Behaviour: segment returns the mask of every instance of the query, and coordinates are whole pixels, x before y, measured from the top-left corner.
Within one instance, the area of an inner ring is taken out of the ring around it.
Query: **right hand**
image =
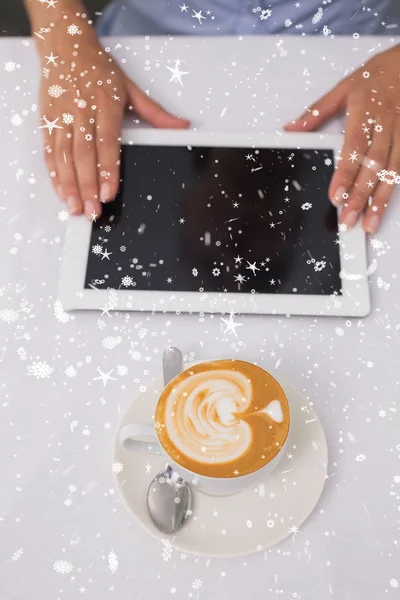
[[[79,20],[80,35],[70,35],[67,31],[67,24],[77,22],[77,18],[62,22],[46,38],[46,45],[39,48],[43,70],[40,95],[42,125],[46,125],[45,117],[50,122],[57,120],[51,134],[49,128],[43,128],[45,135],[45,159],[55,188],[59,196],[66,201],[69,212],[74,215],[83,214],[93,220],[101,214],[101,203],[113,200],[117,193],[119,184],[120,142],[121,128],[124,111],[127,104],[131,105],[138,116],[157,128],[188,128],[189,122],[170,114],[150,98],[129,79],[100,45],[92,28],[84,21]],[[46,58],[52,54],[57,57],[54,65]]]

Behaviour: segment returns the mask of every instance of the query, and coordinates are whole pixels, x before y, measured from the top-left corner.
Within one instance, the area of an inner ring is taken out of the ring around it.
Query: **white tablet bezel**
[[[371,311],[367,276],[366,237],[359,223],[352,231],[339,231],[341,261],[342,295],[326,296],[288,294],[183,292],[127,290],[84,289],[86,266],[84,257],[88,256],[91,232],[91,224],[84,216],[68,219],[59,284],[59,297],[65,310],[85,309],[176,312],[199,312],[273,314],[317,315],[340,316],[365,316]],[[333,149],[336,163],[344,136],[318,133],[244,133],[124,128],[122,138],[122,144],[186,146],[246,147],[253,148],[272,147],[310,149]]]

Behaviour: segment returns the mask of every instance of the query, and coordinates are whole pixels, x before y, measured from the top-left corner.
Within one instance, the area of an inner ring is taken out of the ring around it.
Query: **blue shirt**
[[[400,20],[400,0],[196,0],[190,0],[190,6],[182,0],[113,0],[106,9],[98,24],[98,34],[103,35],[202,35],[291,34],[303,35],[308,34],[332,35],[369,34],[385,34],[396,35],[400,34],[397,24]]]

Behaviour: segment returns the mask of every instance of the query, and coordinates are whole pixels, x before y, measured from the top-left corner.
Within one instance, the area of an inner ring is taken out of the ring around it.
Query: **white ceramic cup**
[[[284,443],[273,458],[267,463],[255,471],[250,473],[233,477],[211,477],[196,473],[187,469],[174,461],[163,448],[158,439],[155,427],[153,423],[134,423],[123,426],[119,433],[119,442],[127,449],[139,453],[162,455],[166,457],[168,463],[183,479],[203,492],[212,495],[228,495],[236,493],[263,480],[269,474],[275,469],[282,457],[290,431],[290,422],[288,434]]]

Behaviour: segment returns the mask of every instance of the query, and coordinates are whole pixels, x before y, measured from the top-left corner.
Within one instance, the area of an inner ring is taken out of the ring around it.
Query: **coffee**
[[[290,422],[289,406],[283,390],[273,377],[258,366],[239,360],[218,360],[193,366],[176,377],[162,392],[155,412],[155,426],[160,443],[166,452],[176,463],[197,474],[212,477],[235,477],[254,472],[272,460],[279,451],[287,438]]]

